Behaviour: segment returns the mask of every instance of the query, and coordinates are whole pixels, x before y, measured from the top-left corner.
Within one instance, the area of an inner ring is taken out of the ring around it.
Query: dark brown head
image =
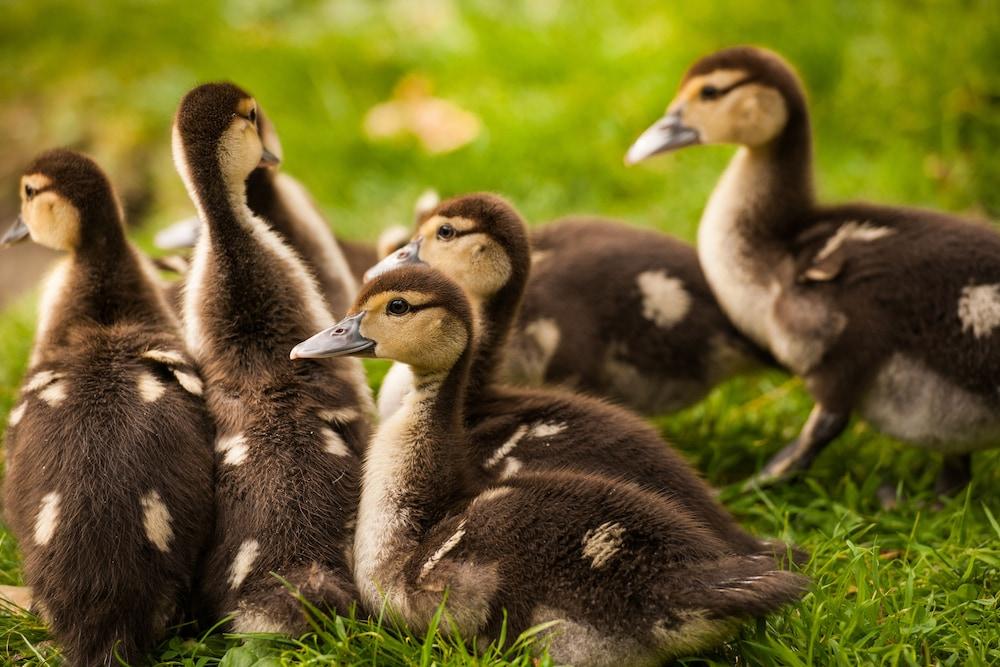
[[[390,359],[408,364],[418,373],[437,373],[451,369],[474,341],[474,321],[472,308],[461,288],[438,271],[426,266],[415,265],[396,268],[381,274],[363,286],[347,316],[342,321],[296,346],[291,353],[291,359],[345,356],[371,356]]]
[[[626,164],[633,164],[656,154],[690,145],[724,143],[759,148],[774,142],[791,126],[804,124],[807,110],[802,86],[792,67],[777,54],[765,49],[748,46],[740,46],[722,50],[700,59],[688,71],[675,98],[668,106],[666,115],[642,134],[630,148],[625,158]]]
[[[273,135],[273,129],[268,123],[262,128],[257,102],[247,93],[232,83],[212,83],[199,86],[191,91],[182,99],[175,118],[173,133],[173,150],[175,164],[190,192],[196,191],[195,185],[220,175],[227,187],[241,187],[251,172],[259,166],[275,165],[280,160],[264,145],[265,133]]]
[[[416,263],[425,263],[439,270],[460,285],[478,302],[488,302],[505,288],[515,286],[518,293],[522,290],[530,267],[530,252],[525,223],[510,203],[497,195],[479,193],[457,197],[444,201],[423,216],[410,243],[384,259],[368,272],[369,278],[397,266]]]
[[[40,154],[24,172],[20,182],[21,212],[16,222],[0,241],[2,245],[12,244],[30,236],[37,243],[57,250],[74,251],[103,239],[113,238],[117,240],[123,238],[121,210],[110,183],[104,173],[94,161],[84,155],[65,149],[57,149]]]

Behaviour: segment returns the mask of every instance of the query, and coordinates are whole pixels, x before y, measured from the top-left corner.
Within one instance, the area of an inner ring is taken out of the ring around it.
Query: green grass
[[[893,2],[848,1],[671,3],[646,0],[599,3],[546,0],[411,3],[347,1],[272,4],[252,1],[55,3],[39,0],[5,6],[0,28],[0,127],[6,155],[0,166],[0,210],[13,213],[17,174],[35,151],[69,143],[95,154],[125,194],[145,248],[154,228],[191,210],[169,157],[169,121],[180,95],[197,81],[229,77],[255,93],[281,133],[288,170],[306,183],[344,236],[372,239],[388,222],[407,222],[413,199],[428,185],[448,194],[488,188],[505,193],[535,222],[573,212],[602,213],[692,239],[701,208],[731,150],[723,148],[689,150],[626,171],[620,160],[631,140],[662,112],[689,60],[731,43],[753,42],[779,49],[798,65],[812,96],[820,189],[827,198],[862,197],[1000,218],[1000,103],[1000,5],[990,0]],[[777,373],[729,382],[692,410],[656,420],[663,433],[696,463],[740,520],[756,532],[797,542],[813,553],[805,569],[815,584],[801,604],[743,629],[739,637],[705,659],[712,664],[890,664],[990,665],[1000,663],[1000,451],[978,454],[974,482],[966,493],[934,511],[930,491],[938,463],[933,455],[886,439],[857,421],[817,462],[808,480],[769,491],[742,493],[738,483],[795,434],[810,405],[800,383]],[[522,648],[498,650],[479,660],[469,646],[355,620],[318,618],[315,632],[300,640],[209,636],[201,640],[172,638],[162,646],[162,661],[172,665],[396,664],[400,665],[531,664]],[[426,76],[438,94],[477,114],[484,130],[471,145],[443,156],[427,154],[411,138],[378,143],[364,138],[361,121],[369,107],[388,98],[401,76]],[[28,296],[0,315],[0,418],[9,411],[25,368],[34,318],[34,299]],[[31,617],[0,614],[0,652],[10,664],[47,664],[55,653],[43,628]],[[16,544],[0,530],[0,584],[21,581]],[[907,499],[894,511],[880,511],[874,491],[885,480],[898,483]],[[370,364],[375,384],[385,365]]]

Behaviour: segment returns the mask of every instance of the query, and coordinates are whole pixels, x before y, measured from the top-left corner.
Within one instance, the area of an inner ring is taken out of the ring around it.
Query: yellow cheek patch
[[[256,109],[256,102],[251,97],[240,100],[237,106],[237,113],[245,117],[249,117],[251,110]]]

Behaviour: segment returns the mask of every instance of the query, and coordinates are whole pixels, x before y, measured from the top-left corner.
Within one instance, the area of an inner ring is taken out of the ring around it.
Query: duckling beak
[[[4,234],[0,241],[0,247],[5,247],[13,245],[29,237],[30,231],[24,222],[22,217],[19,215],[13,224]]]
[[[158,232],[154,238],[154,244],[159,248],[165,250],[193,247],[196,243],[199,237],[201,229],[201,223],[197,215],[182,220]]]
[[[290,359],[322,358],[348,356],[361,356],[370,357],[374,356],[375,342],[362,336],[360,332],[360,324],[364,316],[363,312],[345,318],[330,328],[326,329],[297,345],[293,348],[290,354]]]
[[[624,160],[626,165],[633,165],[654,155],[701,142],[699,132],[695,129],[684,125],[682,120],[681,109],[676,109],[660,119],[638,137],[629,149]]]
[[[273,167],[280,164],[280,158],[265,147],[262,146],[262,152],[260,161],[257,167]]]
[[[384,258],[365,272],[363,279],[367,282],[388,271],[401,266],[409,264],[424,264],[419,255],[421,239],[417,238]]]

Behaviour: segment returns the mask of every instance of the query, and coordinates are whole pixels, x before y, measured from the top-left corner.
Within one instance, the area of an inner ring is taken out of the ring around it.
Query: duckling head
[[[471,306],[461,288],[441,273],[427,266],[416,265],[396,268],[381,274],[363,286],[347,316],[341,321],[296,346],[289,355],[293,359],[357,356],[384,358],[409,364],[418,375],[439,373],[451,369],[467,350],[474,337],[474,321]]]
[[[40,154],[24,172],[20,181],[21,212],[15,223],[0,239],[0,245],[11,245],[30,237],[37,243],[56,250],[75,251],[84,245],[121,235],[121,207],[105,174],[93,160],[81,154],[65,149],[56,149]]]
[[[173,152],[175,164],[194,200],[199,202],[198,188],[220,177],[230,193],[242,190],[246,179],[255,168],[278,165],[280,158],[272,149],[281,150],[272,125],[262,118],[257,102],[250,94],[232,83],[208,83],[193,89],[182,99],[175,118],[173,129]]]
[[[722,50],[698,60],[687,72],[674,99],[667,107],[666,114],[649,128],[635,141],[626,154],[625,163],[631,165],[660,153],[696,144],[738,144],[752,149],[766,146],[775,141],[792,122],[804,120],[806,106],[803,89],[793,68],[776,53],[758,47],[740,46]]]
[[[488,301],[506,287],[516,282],[523,284],[529,271],[530,253],[525,223],[510,203],[497,195],[478,193],[448,199],[423,215],[418,222],[416,233],[408,244],[386,257],[367,272],[366,278],[370,279],[395,267],[411,264],[429,264],[459,284],[477,301]]]

